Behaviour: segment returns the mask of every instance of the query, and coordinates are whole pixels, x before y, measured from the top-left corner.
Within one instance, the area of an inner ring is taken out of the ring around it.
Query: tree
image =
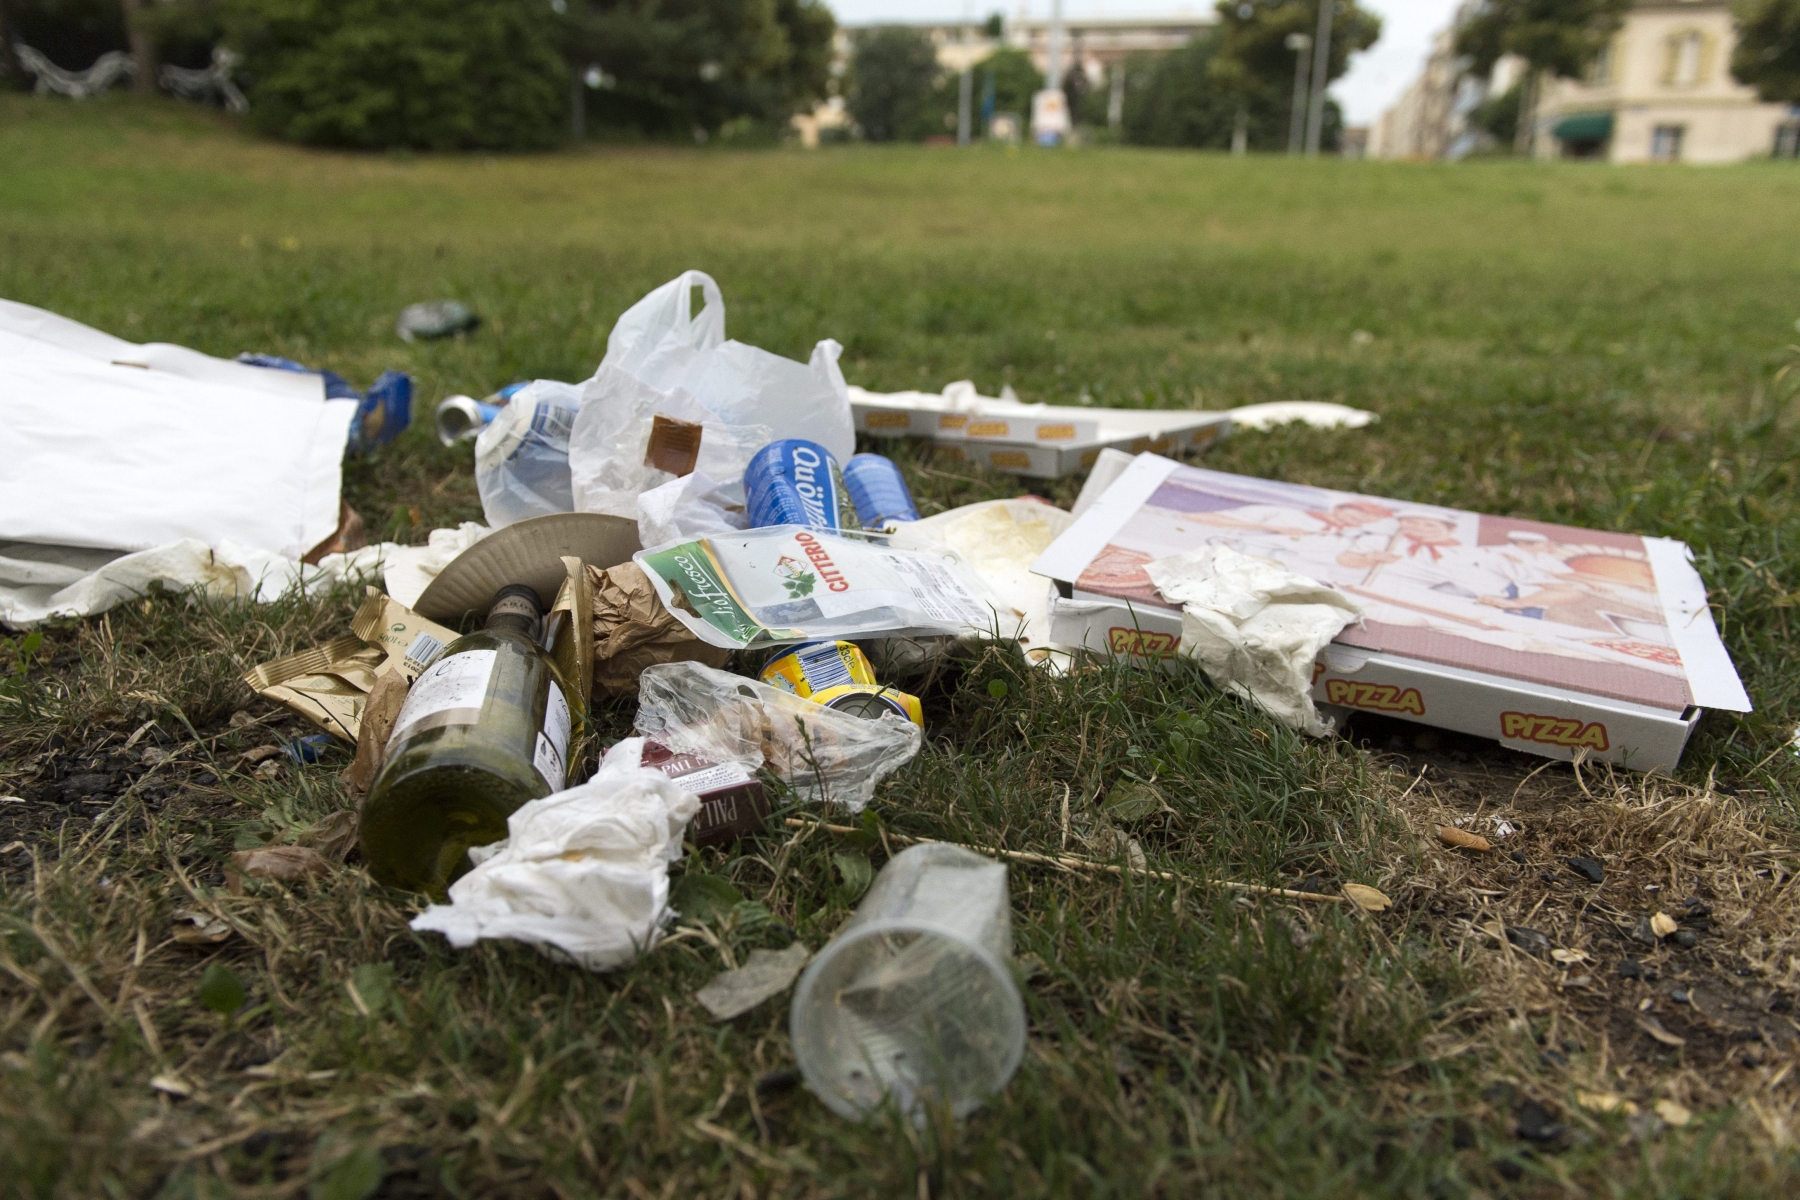
[[[846,107],[868,140],[880,142],[921,136],[934,131],[931,98],[940,73],[933,44],[924,33],[907,27],[889,26],[866,31],[857,38],[851,65],[851,84]]]
[[[1530,148],[1541,76],[1579,78],[1617,33],[1633,0],[1485,0],[1472,18],[1457,31],[1456,51],[1469,57],[1472,72],[1486,78],[1501,57],[1511,54],[1523,59],[1528,65],[1517,116],[1516,149],[1524,151]]]
[[[771,126],[784,125],[794,112],[825,96],[836,19],[820,0],[576,0],[570,14],[569,60],[577,71],[594,62],[616,82],[591,100],[595,125],[659,136],[687,136],[694,128],[713,133],[728,122],[745,118]]]
[[[1760,98],[1767,102],[1800,103],[1800,0],[1740,0],[1737,8],[1738,42],[1731,60],[1732,73],[1741,82],[1757,88]]]
[[[993,77],[992,93],[995,111],[1027,115],[1031,109],[1032,97],[1044,86],[1045,78],[1037,69],[1026,52],[1009,47],[997,50],[975,65],[975,75],[985,90],[988,75]]]
[[[432,150],[545,148],[561,140],[566,121],[569,73],[561,52],[564,29],[548,3],[521,3],[517,0],[218,0],[227,44],[243,55],[243,73],[252,91],[251,121],[260,131],[289,141],[359,148],[413,147]]]
[[[1305,0],[1220,0],[1217,6],[1219,47],[1210,69],[1215,85],[1239,95],[1257,123],[1277,112],[1288,117],[1293,101],[1296,52],[1287,46],[1288,37],[1297,33],[1312,38],[1319,19],[1318,4]],[[1348,0],[1336,0],[1327,65],[1327,84],[1346,74],[1351,56],[1374,45],[1382,31],[1382,18]],[[1285,124],[1281,144],[1285,145]]]
[[[1123,124],[1126,140],[1143,144],[1227,148],[1241,112],[1250,149],[1266,150],[1286,148],[1292,107],[1296,52],[1286,47],[1288,35],[1301,31],[1310,37],[1318,19],[1317,5],[1306,0],[1220,0],[1218,24],[1173,53],[1128,64]],[[1327,64],[1328,82],[1347,72],[1350,56],[1374,44],[1381,31],[1381,18],[1348,0],[1338,0]],[[1340,143],[1342,123],[1339,107],[1327,101],[1321,145],[1332,150]]]

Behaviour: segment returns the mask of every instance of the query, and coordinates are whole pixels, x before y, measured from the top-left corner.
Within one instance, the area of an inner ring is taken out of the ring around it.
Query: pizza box
[[[1717,632],[1687,546],[1669,539],[1587,530],[1208,471],[1144,453],[1039,558],[1032,569],[1056,582],[1060,595],[1050,611],[1052,640],[1092,652],[1154,658],[1175,654],[1180,638],[1180,611],[1162,601],[1142,567],[1150,561],[1215,542],[1272,560],[1352,595],[1364,609],[1363,622],[1346,628],[1316,661],[1312,697],[1329,712],[1361,710],[1499,740],[1516,749],[1564,760],[1581,757],[1648,771],[1673,769],[1703,710],[1749,711],[1751,705]]]
[[[856,431],[872,437],[918,437],[928,439],[942,451],[985,466],[1037,478],[1056,478],[1090,469],[1103,449],[1113,448],[1132,452],[1191,453],[1202,449],[1230,430],[1230,416],[1226,413],[1028,405],[1013,399],[976,396],[971,384],[953,384],[942,394],[911,392],[881,394],[850,388]]]

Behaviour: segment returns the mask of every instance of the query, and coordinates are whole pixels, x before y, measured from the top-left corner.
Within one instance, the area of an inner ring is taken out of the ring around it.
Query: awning
[[[1554,136],[1563,142],[1595,142],[1608,140],[1612,132],[1613,116],[1612,112],[1589,112],[1569,115],[1558,122],[1553,129]]]

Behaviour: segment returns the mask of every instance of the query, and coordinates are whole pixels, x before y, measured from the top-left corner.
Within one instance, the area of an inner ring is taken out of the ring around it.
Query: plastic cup
[[[922,1106],[944,1104],[960,1118],[1005,1086],[1019,1065],[1025,1044],[1025,1013],[1010,967],[1012,943],[1006,866],[957,846],[929,842],[905,850],[886,865],[845,927],[818,955],[800,979],[791,1010],[791,1033],[799,1066],[810,1089],[838,1114],[857,1119],[880,1106],[891,1093],[902,1112],[917,1116]]]

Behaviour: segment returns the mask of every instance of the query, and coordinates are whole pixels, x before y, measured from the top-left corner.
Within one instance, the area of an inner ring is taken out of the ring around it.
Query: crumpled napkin
[[[678,788],[661,772],[639,766],[644,739],[631,737],[609,751],[595,775],[585,784],[523,805],[508,818],[509,838],[469,852],[477,865],[448,888],[448,905],[433,905],[413,920],[412,929],[442,932],[456,948],[465,948],[486,937],[522,941],[596,972],[621,967],[653,948],[668,919],[668,865],[682,856],[684,831],[699,807],[699,798]]]
[[[1290,727],[1318,737],[1331,733],[1331,727],[1321,718],[1310,697],[1314,662],[1320,650],[1348,625],[1360,620],[1362,607],[1342,593],[1271,562],[1218,545],[1209,546],[1156,560],[1145,566],[1150,579],[1167,600],[1183,605],[1181,652],[1198,660],[1215,685],[1251,701]]]

